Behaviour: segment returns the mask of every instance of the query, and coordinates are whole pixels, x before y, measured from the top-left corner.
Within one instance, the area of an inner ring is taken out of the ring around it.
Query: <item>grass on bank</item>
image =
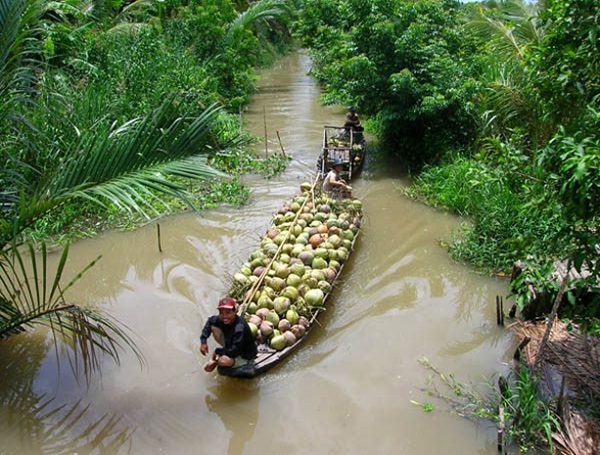
[[[518,446],[520,452],[527,452],[534,449],[553,449],[552,433],[560,431],[560,425],[555,412],[556,404],[540,399],[537,390],[537,378],[526,366],[512,370],[505,380],[501,379],[507,386],[503,394],[492,382],[485,383],[481,393],[475,385],[461,383],[451,374],[444,374],[431,364],[426,357],[417,360],[430,374],[427,385],[423,390],[426,396],[440,399],[448,405],[450,411],[460,416],[473,420],[485,420],[504,426],[504,441],[507,446],[513,444]],[[428,413],[435,407],[431,403],[412,402]],[[503,407],[502,418],[498,410]]]

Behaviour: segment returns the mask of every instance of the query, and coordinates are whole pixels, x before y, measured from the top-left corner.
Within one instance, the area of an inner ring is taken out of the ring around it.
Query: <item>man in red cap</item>
[[[209,351],[207,340],[212,334],[216,342],[222,346],[215,350],[211,359],[204,367],[205,371],[212,372],[217,366],[226,367],[238,367],[252,362],[257,353],[257,349],[253,334],[244,319],[236,313],[237,303],[232,297],[226,296],[219,300],[218,307],[219,314],[209,317],[205,324],[200,337],[201,343],[200,350],[203,355],[207,355]]]

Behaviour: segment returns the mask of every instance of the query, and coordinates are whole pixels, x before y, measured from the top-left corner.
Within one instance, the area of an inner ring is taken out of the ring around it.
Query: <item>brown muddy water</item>
[[[323,125],[343,122],[345,107],[321,107],[319,86],[306,74],[311,62],[303,51],[292,54],[261,74],[260,89],[244,115],[247,129],[263,136],[265,113],[270,152],[277,151],[276,130],[293,160],[284,174],[270,181],[255,177],[245,178],[253,197],[245,208],[225,207],[197,214],[189,213],[161,221],[163,253],[158,253],[155,224],[130,233],[112,233],[73,245],[68,269],[74,273],[101,254],[103,259],[75,286],[68,299],[103,309],[130,327],[148,362],[144,369],[127,353],[119,367],[107,360],[89,385],[73,376],[62,353],[60,369],[52,343],[42,332],[20,335],[3,343],[0,361],[0,454],[76,453],[83,454],[358,454],[455,455],[496,453],[495,429],[490,424],[470,422],[446,411],[446,405],[422,394],[429,373],[416,361],[424,355],[444,373],[453,373],[461,382],[481,384],[495,372],[507,370],[503,362],[512,343],[509,333],[495,326],[495,296],[507,294],[507,281],[478,275],[469,268],[452,262],[437,242],[451,237],[460,220],[405,199],[397,189],[410,183],[394,164],[371,159],[354,185],[354,194],[365,202],[364,230],[321,323],[304,346],[278,367],[255,380],[239,380],[203,373],[198,336],[205,319],[214,312],[217,300],[228,288],[228,280],[254,249],[277,208],[296,191],[302,181],[312,179]],[[433,403],[436,411],[427,413],[409,400]],[[256,149],[264,153],[262,142]]]

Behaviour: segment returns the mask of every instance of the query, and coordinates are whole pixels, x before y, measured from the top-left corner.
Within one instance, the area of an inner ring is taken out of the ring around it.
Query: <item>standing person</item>
[[[346,116],[345,128],[348,129],[348,128],[352,128],[356,131],[361,131],[364,129],[361,125],[359,117],[354,106],[350,106],[349,111]]]
[[[251,330],[243,318],[236,313],[237,303],[232,297],[226,296],[219,300],[218,307],[219,314],[209,317],[204,326],[200,338],[201,342],[200,350],[203,355],[207,355],[209,351],[207,340],[212,333],[215,340],[222,347],[216,348],[210,361],[205,365],[204,370],[211,373],[217,366],[224,367],[238,367],[252,363],[257,354],[257,347]]]
[[[349,193],[351,189],[347,184],[341,177],[341,173],[343,169],[343,165],[342,161],[338,157],[334,161],[332,168],[325,177],[322,188],[324,193],[328,193],[334,196],[349,197]]]

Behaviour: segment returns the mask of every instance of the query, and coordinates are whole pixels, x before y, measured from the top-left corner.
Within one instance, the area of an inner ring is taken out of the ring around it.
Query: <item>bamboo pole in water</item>
[[[268,147],[267,132],[266,113],[265,107],[263,105],[263,111],[264,131],[265,151],[265,158],[268,158]]]
[[[158,248],[159,252],[163,253],[162,252],[161,237],[161,234],[160,223],[157,223],[157,232]]]
[[[282,153],[285,158],[286,156],[286,155],[280,136],[279,131],[276,131],[277,136]]]

